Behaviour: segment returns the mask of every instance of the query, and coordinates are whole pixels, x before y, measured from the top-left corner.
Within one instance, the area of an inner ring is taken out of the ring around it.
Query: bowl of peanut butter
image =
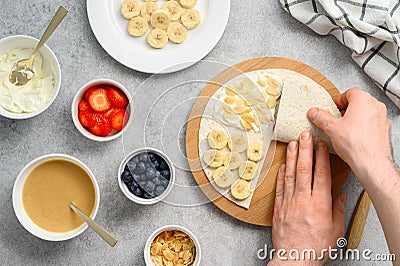
[[[14,185],[12,198],[14,211],[19,221],[27,231],[39,238],[50,241],[63,241],[77,236],[87,229],[87,225],[69,206],[69,202],[73,202],[87,215],[94,219],[98,210],[100,197],[98,184],[91,170],[82,162],[76,158],[65,154],[48,154],[35,159],[28,164],[22,169],[17,178]]]

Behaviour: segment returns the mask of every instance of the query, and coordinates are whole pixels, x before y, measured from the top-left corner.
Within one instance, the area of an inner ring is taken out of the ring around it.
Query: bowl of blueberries
[[[118,182],[121,190],[126,197],[134,202],[141,204],[148,205],[156,203],[164,199],[168,194],[172,188],[175,178],[174,168],[171,160],[161,151],[154,148],[141,148],[134,151],[127,155],[120,165],[118,175]]]

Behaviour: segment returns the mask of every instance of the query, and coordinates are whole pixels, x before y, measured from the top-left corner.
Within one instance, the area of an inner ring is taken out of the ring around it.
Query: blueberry
[[[163,178],[161,180],[161,186],[165,187],[164,188],[168,187],[169,183],[169,181]]]
[[[137,188],[133,191],[133,194],[139,197],[141,197],[143,194],[142,188],[141,190],[139,187]]]
[[[139,160],[142,162],[147,162],[148,161],[148,157],[147,153],[143,153],[139,155]]]
[[[154,193],[157,197],[158,196],[164,193],[164,192],[166,188],[162,186],[157,186],[154,191]]]
[[[147,168],[146,171],[146,175],[147,179],[151,179],[155,177],[156,171],[153,167],[149,167],[151,168]]]
[[[161,184],[161,179],[160,178],[156,176],[157,177],[154,177],[152,181],[153,181],[156,186],[162,185]]]
[[[124,170],[122,174],[121,175],[122,180],[126,183],[130,182],[131,180],[131,175],[129,171]]]
[[[139,187],[138,183],[135,181],[134,181],[130,183],[129,182],[128,189],[133,192],[134,190],[135,192],[135,189]]]
[[[161,170],[161,174],[165,179],[169,180],[170,178],[170,171],[168,170],[163,170],[162,172]]]
[[[138,182],[140,187],[143,189],[145,188],[147,182],[145,181],[140,181]]]
[[[168,169],[168,165],[167,164],[164,160],[160,160],[160,164],[159,168],[160,170],[164,170]]]
[[[141,174],[145,172],[146,170],[146,164],[143,162],[139,162],[137,165],[135,172],[139,174]]]
[[[152,164],[154,168],[158,169],[160,166],[160,164],[158,160],[154,160],[156,161],[152,161]]]
[[[151,162],[154,162],[156,159],[156,155],[155,154],[150,152],[149,154],[148,152],[148,156]]]
[[[147,181],[145,185],[145,187],[144,187],[147,192],[152,192],[155,188],[155,183],[151,181]]]
[[[144,192],[144,195],[143,195],[145,199],[150,199],[154,197],[150,194],[146,192]]]
[[[137,164],[139,163],[139,157],[137,156],[134,157],[130,160]]]

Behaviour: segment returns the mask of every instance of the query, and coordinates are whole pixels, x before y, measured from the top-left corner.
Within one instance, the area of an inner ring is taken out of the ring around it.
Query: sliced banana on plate
[[[235,132],[237,133],[233,133],[228,141],[228,145],[229,149],[233,152],[242,152],[246,150],[248,145],[247,138],[243,133]]]
[[[225,156],[224,161],[224,166],[225,166],[232,170],[238,168],[242,162],[243,161],[240,155],[236,152],[233,152],[229,155],[231,156]]]
[[[171,21],[171,19],[169,14],[167,11],[160,9],[162,10],[156,10],[156,11],[152,13],[150,20],[151,24],[155,29],[159,29],[166,30],[168,27]]]
[[[207,137],[209,146],[214,149],[220,149],[224,148],[227,144],[228,137],[224,130],[219,130],[213,129],[215,130],[210,131]]]
[[[182,14],[182,7],[175,1],[170,0],[170,1],[165,2],[163,6],[162,5],[162,9],[168,12],[170,16],[171,21],[175,21],[179,20]]]
[[[250,195],[250,182],[247,181],[242,179],[238,179],[231,187],[231,193],[233,197],[239,200],[242,200],[248,198]]]
[[[197,0],[181,0],[179,1],[181,6],[185,8],[192,8],[197,4]]]
[[[221,166],[214,171],[213,176],[214,181],[216,185],[222,188],[225,188],[231,186],[234,181],[234,177],[232,172],[226,167],[225,166]]]
[[[152,13],[153,13],[159,9],[158,4],[155,2],[144,2],[141,6],[141,16],[145,18],[149,23],[150,21],[150,20]]]
[[[168,36],[166,31],[165,30],[157,29],[152,29],[147,36],[147,42],[154,48],[160,49],[166,46],[168,42]]]
[[[258,142],[253,142],[249,144],[247,151],[247,155],[249,160],[256,162],[260,160],[262,156],[262,144]]]
[[[126,19],[130,19],[139,15],[140,13],[140,2],[137,0],[124,0],[122,4],[120,9],[121,13]]]
[[[181,21],[184,26],[189,30],[193,29],[200,24],[201,18],[200,12],[198,10],[194,9],[189,9],[182,13],[181,17]]]
[[[141,36],[145,35],[148,30],[148,23],[146,19],[140,16],[136,16],[138,17],[134,17],[128,21],[128,32],[130,35],[138,37]]]
[[[218,150],[212,149],[207,151],[206,151],[203,156],[203,160],[207,165],[211,167],[216,168],[222,165],[223,165],[225,154]]]
[[[171,22],[167,30],[168,37],[171,42],[179,44],[180,43],[184,42],[187,36],[187,30],[182,24],[175,22]]]
[[[239,167],[239,176],[244,179],[247,180],[252,180],[254,177],[256,173],[257,168],[257,164],[255,162],[249,161],[244,161],[246,162],[242,162]]]

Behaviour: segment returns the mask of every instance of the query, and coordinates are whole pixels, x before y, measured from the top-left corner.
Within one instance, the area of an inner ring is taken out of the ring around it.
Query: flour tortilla
[[[320,129],[316,126],[308,119],[307,114],[308,110],[313,107],[317,107],[327,111],[336,117],[341,117],[340,112],[327,91],[309,78],[297,73],[293,73],[293,75],[285,81],[277,113],[275,128],[275,139],[279,141],[287,143],[292,140],[298,140],[301,133],[305,130],[309,130],[312,132],[314,140],[314,145],[321,141],[325,141],[327,144],[331,153],[335,153],[329,137]]]

